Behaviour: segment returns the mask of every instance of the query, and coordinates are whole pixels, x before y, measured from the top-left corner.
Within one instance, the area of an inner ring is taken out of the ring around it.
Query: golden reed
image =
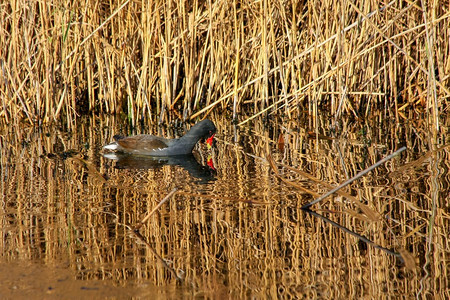
[[[165,121],[172,112],[177,118],[190,119],[215,111],[230,110],[233,117],[244,114],[242,122],[265,113],[277,112],[287,116],[306,110],[315,117],[320,110],[338,117],[345,114],[364,118],[377,108],[396,120],[413,118],[417,112],[424,112],[428,123],[439,131],[439,114],[448,110],[450,62],[448,33],[450,4],[448,0],[437,5],[436,1],[405,2],[355,1],[351,3],[331,0],[295,1],[112,1],[83,0],[79,1],[5,0],[0,6],[0,122],[17,124],[22,121],[35,125],[60,121],[72,127],[77,116],[89,113],[102,114],[123,114],[133,125],[140,119]]]

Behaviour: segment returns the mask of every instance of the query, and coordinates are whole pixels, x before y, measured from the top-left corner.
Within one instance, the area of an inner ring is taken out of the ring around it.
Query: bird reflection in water
[[[115,168],[120,169],[138,169],[142,170],[162,168],[164,165],[179,166],[186,170],[189,174],[195,178],[200,179],[200,183],[207,183],[214,180],[217,173],[211,155],[207,159],[206,166],[199,163],[193,154],[163,157],[156,157],[140,155],[134,155],[119,153],[104,153],[104,157],[115,161]]]

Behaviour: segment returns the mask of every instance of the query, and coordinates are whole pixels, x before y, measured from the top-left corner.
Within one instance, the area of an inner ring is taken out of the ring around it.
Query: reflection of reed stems
[[[177,281],[183,281],[184,278],[182,276],[183,273],[178,274],[175,270],[175,269],[171,267],[163,257],[156,252],[156,251],[144,237],[136,230],[132,230],[133,234],[141,241],[142,241],[153,254],[156,257],[158,261],[160,261],[167,270],[174,275]],[[166,199],[169,199],[171,194],[173,194],[176,190],[176,188],[160,202],[167,201]]]
[[[359,199],[344,191],[337,190],[337,193],[342,196],[348,199],[362,210],[367,217],[372,221],[380,221],[380,216],[376,212],[366,205],[362,203]],[[284,178],[279,173],[276,165],[270,153],[266,157],[268,162],[275,174],[275,176],[287,184],[306,192],[315,197],[319,197],[319,194],[316,193]],[[292,167],[281,163],[276,163],[280,166],[296,173],[330,189],[334,188],[330,183],[323,181],[308,173]]]
[[[250,204],[254,204],[269,205],[273,203],[268,202],[258,201],[250,199],[246,199],[235,197],[228,197],[217,195],[213,195],[193,193],[185,192],[180,191],[179,194],[182,195],[193,197],[205,198],[210,199],[228,201],[232,201],[245,203]]]
[[[135,231],[138,231],[144,224],[154,213],[156,211],[166,202],[170,199],[170,198],[177,190],[177,188],[175,188],[162,200],[161,200],[155,208],[143,218],[141,222],[135,226]]]
[[[331,190],[315,200],[308,203],[303,206],[302,205],[302,209],[307,209],[313,205],[321,201],[327,197],[358,179],[379,166],[389,160],[396,156],[400,153],[407,149],[405,148],[407,147],[403,147],[398,150],[392,154],[379,161],[373,165],[366,169],[362,171],[353,177],[343,183],[337,187]]]
[[[389,254],[399,258],[403,261],[403,259],[401,255],[389,249],[383,247],[377,244],[365,237],[347,228],[342,226],[335,222],[317,213],[306,208],[301,208],[305,211],[313,215],[338,228],[351,235],[356,237],[362,241],[368,244]]]
[[[361,235],[360,235],[353,231],[315,212],[308,209],[301,208],[305,211],[310,214],[315,216],[332,225],[355,237],[369,245],[373,246],[375,248],[383,251],[398,258],[404,263],[406,268],[412,271],[416,269],[415,257],[404,248],[400,248],[398,253],[387,248],[381,246]]]

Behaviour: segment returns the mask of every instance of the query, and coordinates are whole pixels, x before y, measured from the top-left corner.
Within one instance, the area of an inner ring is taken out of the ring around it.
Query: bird
[[[212,145],[213,139],[216,132],[216,127],[212,121],[206,119],[195,124],[183,137],[176,139],[168,139],[152,135],[140,135],[125,137],[117,135],[113,136],[115,142],[102,147],[106,150],[112,150],[129,154],[138,155],[156,156],[161,157],[184,155],[192,154],[192,150],[199,140],[205,139],[210,148]]]

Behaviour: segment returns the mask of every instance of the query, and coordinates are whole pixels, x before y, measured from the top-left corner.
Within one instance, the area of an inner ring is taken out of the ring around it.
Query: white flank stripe
[[[112,144],[107,145],[102,148],[104,149],[115,150],[119,147],[118,146],[116,143],[112,143]]]

